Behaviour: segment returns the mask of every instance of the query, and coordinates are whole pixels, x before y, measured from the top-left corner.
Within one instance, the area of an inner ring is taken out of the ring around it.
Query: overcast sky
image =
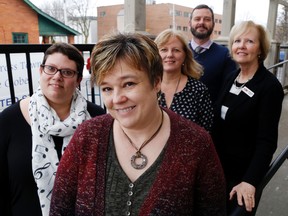
[[[236,0],[236,13],[235,22],[249,19],[259,23],[266,26],[268,14],[269,0]],[[223,0],[156,0],[156,3],[172,3],[193,8],[199,4],[206,4],[213,8],[215,13],[222,14],[223,10]],[[96,4],[95,7],[100,6],[112,5],[117,4],[124,4],[124,0],[91,0],[97,3]],[[39,7],[42,3],[50,0],[30,0],[34,4]]]

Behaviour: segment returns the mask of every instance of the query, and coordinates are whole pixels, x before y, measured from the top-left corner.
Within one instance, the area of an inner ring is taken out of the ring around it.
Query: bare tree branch
[[[277,41],[281,41],[283,43],[288,43],[288,6],[284,6],[283,4],[283,7],[279,17],[278,18],[277,26],[276,30],[276,34],[275,37]]]
[[[88,14],[90,9],[93,8],[90,0],[66,0],[66,7],[64,7],[64,2],[57,0],[55,0],[51,3],[47,2],[40,7],[43,11],[51,16],[56,19],[64,23],[65,23],[65,15],[64,8],[66,8],[66,11],[68,23],[72,24],[72,26],[70,27],[76,26],[81,32],[84,38],[84,43],[88,43],[88,40],[90,31],[91,19],[93,17]],[[96,15],[96,11],[95,9],[95,13]]]

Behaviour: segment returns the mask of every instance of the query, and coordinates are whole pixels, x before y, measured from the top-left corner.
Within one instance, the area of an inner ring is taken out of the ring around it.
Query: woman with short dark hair
[[[38,216],[49,216],[50,201],[55,177],[60,159],[76,128],[83,122],[94,116],[106,113],[101,107],[86,100],[81,94],[78,88],[82,79],[82,73],[84,65],[83,57],[79,50],[72,45],[64,43],[55,43],[46,50],[43,60],[39,70],[40,76],[40,86],[33,95],[18,102],[5,109],[0,115],[0,174],[2,182],[2,187],[0,195],[0,215],[8,215],[21,216],[25,215]]]

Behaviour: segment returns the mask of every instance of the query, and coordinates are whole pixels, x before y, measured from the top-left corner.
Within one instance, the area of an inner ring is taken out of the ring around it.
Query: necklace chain
[[[240,77],[240,72],[237,77],[236,77],[234,81],[234,85],[236,89],[242,89],[246,84],[248,82],[253,78],[253,76],[250,78],[245,82],[240,85],[242,86],[237,86],[237,83],[241,84],[240,83],[238,80]]]
[[[177,83],[174,94],[176,94],[178,89],[181,78],[181,73]]]
[[[180,74],[180,77],[179,77],[176,85],[176,88],[175,88],[174,94],[176,94],[181,80],[181,74]],[[162,97],[161,93],[159,94],[158,100],[161,100],[161,97]],[[161,92],[161,91],[160,92]]]
[[[148,161],[147,156],[141,153],[141,150],[158,134],[163,124],[164,114],[163,115],[163,110],[161,109],[162,116],[161,117],[161,122],[159,126],[155,132],[149,139],[145,140],[139,148],[139,150],[136,146],[132,141],[129,136],[125,133],[123,129],[122,130],[124,134],[128,140],[131,145],[136,149],[136,153],[131,158],[131,164],[133,168],[138,169],[142,169],[147,166]],[[140,158],[142,159],[142,163],[136,163],[137,158],[138,159]]]

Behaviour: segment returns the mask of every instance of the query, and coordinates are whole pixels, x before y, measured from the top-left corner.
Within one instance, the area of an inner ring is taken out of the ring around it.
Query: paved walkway
[[[268,184],[264,190],[260,202],[256,216],[288,216],[288,159],[282,165],[274,176]],[[275,154],[275,156],[279,154],[284,148],[288,143],[288,94],[286,94],[283,103],[282,113],[279,128],[278,148]]]

